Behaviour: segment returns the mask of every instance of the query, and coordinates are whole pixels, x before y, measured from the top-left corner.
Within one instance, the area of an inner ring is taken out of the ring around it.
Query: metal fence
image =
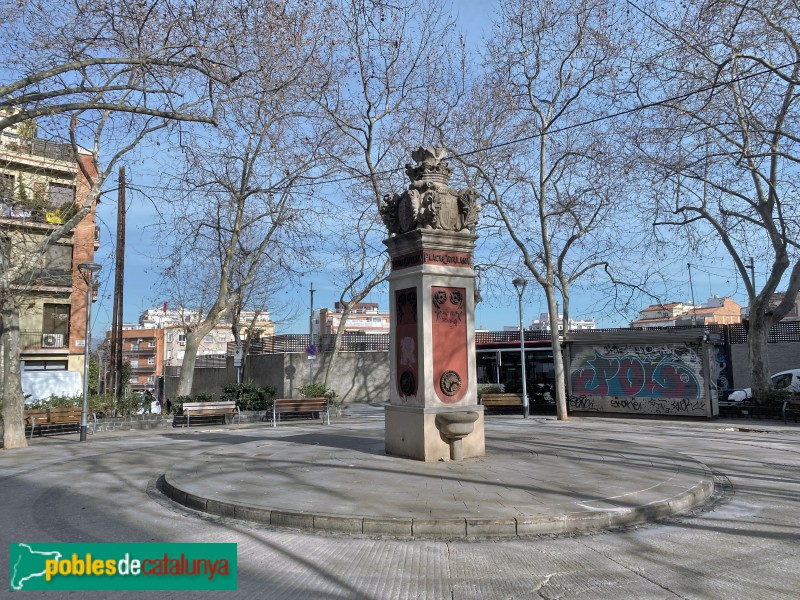
[[[251,342],[249,354],[269,354],[306,352],[311,343],[311,337],[307,334],[288,334],[263,337],[258,340]],[[379,334],[345,333],[342,337],[340,344],[340,352],[381,352],[389,350],[389,334]],[[314,344],[320,353],[332,352],[335,344],[335,335],[314,336]],[[228,344],[228,352],[233,353],[233,344]]]
[[[52,333],[40,330],[20,330],[20,348],[66,348],[69,343],[69,335],[61,333]]]
[[[309,334],[287,334],[263,337],[251,343],[249,354],[303,353],[307,351],[310,341]],[[389,334],[376,334],[348,333],[343,336],[339,351],[348,352],[388,352],[390,343]],[[768,339],[769,343],[800,342],[800,322],[780,322],[771,328]],[[507,331],[475,331],[476,346],[484,345],[519,342],[519,330]],[[643,328],[609,328],[589,330],[575,330],[568,333],[580,333],[581,337],[611,333],[695,330],[699,328],[690,326],[679,326],[675,327]],[[716,333],[724,336],[727,332],[731,344],[747,344],[747,333],[742,325],[713,325],[701,326],[708,333]],[[332,352],[335,340],[334,334],[314,337],[314,343],[319,353]],[[524,330],[525,341],[550,341],[550,332],[544,330]],[[228,343],[228,354],[232,355],[234,351],[234,344]],[[218,357],[201,357],[207,359],[218,360]]]
[[[800,342],[800,321],[782,321],[772,326],[768,334],[768,343],[795,343]],[[748,334],[743,325],[739,324],[729,326],[730,343],[735,344],[746,344],[748,339]]]

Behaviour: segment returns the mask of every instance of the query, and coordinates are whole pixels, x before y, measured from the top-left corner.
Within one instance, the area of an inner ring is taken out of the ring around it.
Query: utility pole
[[[314,343],[313,328],[314,312],[313,306],[314,302],[314,294],[313,281],[310,285],[310,309],[309,332],[309,346],[312,346]],[[312,355],[309,355],[309,384],[313,383],[313,371],[312,366],[314,362],[314,359]]]
[[[125,227],[126,213],[126,198],[125,167],[121,166],[119,170],[118,203],[117,236],[114,291],[112,325],[111,356],[110,358],[113,384],[113,392],[115,399],[121,398],[124,385],[122,378],[122,345],[124,282]]]
[[[691,271],[691,264],[687,263],[689,278],[691,295],[692,303],[692,322],[693,326],[697,326],[696,317],[696,311],[694,294],[693,287]]]

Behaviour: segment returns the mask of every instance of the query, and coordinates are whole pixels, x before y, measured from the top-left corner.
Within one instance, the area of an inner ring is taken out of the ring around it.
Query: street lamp
[[[525,354],[522,299],[527,283],[526,279],[519,277],[513,280],[512,282],[516,289],[518,294],[519,310],[520,347],[521,359],[522,382],[523,404],[523,414],[524,418],[528,418],[529,414],[529,402],[527,392]]]
[[[81,414],[80,437],[80,442],[86,441],[87,433],[88,393],[88,381],[89,357],[91,338],[91,316],[92,294],[94,285],[95,274],[101,270],[101,264],[93,263],[80,263],[77,268],[87,285],[86,300],[85,348],[84,380],[83,401]]]

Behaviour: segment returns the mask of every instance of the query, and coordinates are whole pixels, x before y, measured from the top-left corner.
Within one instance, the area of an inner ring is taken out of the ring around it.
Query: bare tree
[[[177,182],[179,198],[172,198],[170,183],[164,197],[173,212],[162,228],[162,237],[171,240],[165,284],[174,300],[201,313],[197,321],[186,324],[186,344],[177,394],[190,395],[199,342],[224,318],[241,309],[246,298],[265,283],[302,267],[309,254],[313,187],[307,184],[315,177],[321,148],[328,142],[328,135],[319,127],[312,129],[308,123],[307,88],[322,86],[311,63],[316,57],[318,24],[304,13],[288,16],[290,28],[274,31],[274,40],[260,40],[265,54],[259,58],[265,68],[237,81],[218,109],[219,126],[215,131],[199,130],[190,135],[190,144],[184,149],[185,168]],[[288,65],[285,69],[267,69],[272,64]]]
[[[565,376],[558,325],[560,304],[566,330],[569,317],[570,287],[593,270],[608,264],[609,240],[601,237],[601,226],[607,225],[619,201],[621,178],[615,170],[614,157],[609,148],[611,132],[592,120],[608,108],[613,97],[622,30],[614,5],[596,0],[582,0],[576,3],[556,0],[517,0],[502,4],[486,54],[486,82],[475,86],[464,118],[472,127],[471,141],[480,150],[461,156],[462,162],[476,174],[475,186],[482,190],[488,210],[483,211],[484,226],[491,226],[493,217],[510,238],[509,257],[534,278],[544,291],[550,320],[558,419],[567,419]],[[496,145],[497,140],[524,140]]]
[[[40,127],[68,139],[78,168],[77,184],[86,188],[85,201],[69,218],[43,236],[36,236],[34,243],[19,244],[6,235],[0,244],[0,341],[2,345],[4,448],[24,447],[23,400],[19,369],[19,312],[30,292],[29,265],[39,263],[55,244],[91,215],[107,178],[119,162],[146,137],[181,121],[213,121],[213,100],[219,84],[224,85],[242,74],[237,65],[240,57],[235,40],[242,27],[239,11],[219,11],[218,6],[162,1],[128,3],[111,1],[100,3],[37,2],[4,2],[0,7],[0,42],[5,60],[0,87],[0,130],[37,120]]]
[[[682,240],[689,240],[699,253],[722,247],[730,257],[745,286],[750,304],[748,344],[751,362],[751,380],[756,400],[770,385],[767,346],[768,329],[788,313],[800,288],[800,205],[797,201],[800,152],[800,14],[796,1],[733,1],[714,3],[660,3],[641,10],[643,25],[652,46],[660,49],[639,64],[636,74],[641,100],[657,105],[640,116],[635,143],[652,178],[656,204],[655,222]],[[747,257],[755,257],[762,274],[758,283],[748,269]],[[783,285],[786,295],[777,306],[770,305],[771,296]]]
[[[332,13],[336,24],[330,35],[333,51],[325,65],[329,80],[336,83],[314,97],[322,113],[322,119],[332,124],[339,135],[337,142],[328,148],[327,159],[332,170],[349,179],[342,187],[342,199],[332,207],[328,221],[337,230],[336,243],[332,250],[340,259],[340,270],[343,282],[339,302],[343,310],[325,380],[333,369],[349,314],[388,275],[389,265],[381,242],[387,235],[379,216],[385,196],[404,186],[403,168],[413,148],[436,140],[438,133],[434,121],[458,84],[463,46],[454,36],[454,24],[440,5],[419,0],[338,0]]]

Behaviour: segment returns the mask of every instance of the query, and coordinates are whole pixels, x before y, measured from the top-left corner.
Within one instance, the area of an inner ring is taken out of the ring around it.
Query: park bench
[[[330,423],[330,415],[328,405],[328,399],[324,397],[309,397],[305,398],[282,398],[274,400],[273,409],[273,427],[277,426],[281,414],[290,414],[295,415],[302,414],[306,414],[313,418],[318,413],[321,417],[324,413],[328,426]]]
[[[793,417],[796,424],[800,411],[800,395],[793,398],[785,400],[782,407],[782,415],[784,423],[787,424],[789,417]]]
[[[522,395],[518,393],[484,393],[481,397],[481,403],[486,407],[513,406],[523,406]]]
[[[241,415],[240,411],[235,401],[226,401],[222,402],[187,402],[183,403],[183,415],[176,415],[173,420],[173,427],[182,426],[190,427],[192,423],[199,424],[207,424],[214,423],[221,420],[221,424],[225,424],[228,415],[233,415],[237,417],[240,424]]]
[[[24,418],[26,429],[30,426],[30,439],[36,431],[40,436],[44,433],[71,433],[80,431],[82,407],[61,407],[60,408],[30,409],[24,411]],[[92,417],[91,433],[95,432],[97,421],[95,413],[88,413],[86,418]]]

